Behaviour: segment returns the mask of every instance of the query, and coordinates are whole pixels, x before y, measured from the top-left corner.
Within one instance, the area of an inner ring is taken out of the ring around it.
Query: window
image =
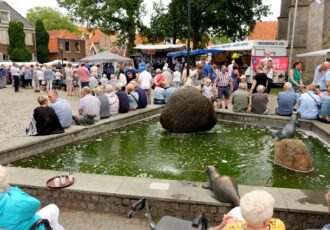
[[[9,61],[9,55],[7,54],[3,54],[3,61]]]
[[[70,42],[69,41],[65,41],[65,50],[66,52],[70,52]]]
[[[80,42],[76,42],[74,43],[76,52],[78,52],[79,54],[80,50]]]
[[[3,23],[9,23],[10,19],[10,16],[8,11],[0,11],[0,22]]]
[[[33,46],[33,37],[32,33],[26,33],[25,36],[25,44],[29,46]]]
[[[73,58],[72,57],[71,62],[75,62],[76,60],[77,59]]]
[[[5,45],[9,44],[9,38],[8,31],[4,30],[0,30],[0,44],[7,44]]]

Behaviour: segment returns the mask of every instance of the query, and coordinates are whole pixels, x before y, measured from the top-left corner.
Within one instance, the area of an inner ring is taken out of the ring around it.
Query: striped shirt
[[[86,94],[81,100],[80,98],[79,106],[79,110],[81,115],[96,115],[94,119],[95,120],[100,120],[100,108],[101,104],[100,100],[96,97],[90,94]]]
[[[231,76],[230,78],[227,71],[224,75],[222,72],[218,72],[220,73],[217,73],[217,76],[215,80],[215,83],[217,87],[229,87],[230,85],[231,80],[232,82]]]

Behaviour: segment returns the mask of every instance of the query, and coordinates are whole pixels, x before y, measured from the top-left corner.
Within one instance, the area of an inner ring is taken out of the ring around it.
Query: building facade
[[[4,1],[0,0],[0,61],[8,61],[11,59],[10,58],[7,51],[9,46],[9,36],[8,34],[9,22],[13,20],[22,22],[24,26],[25,40],[26,45],[29,50],[32,52],[31,61],[35,61],[36,59],[35,31],[33,25],[29,22],[13,8],[7,3]]]
[[[110,35],[108,35],[104,33],[99,29],[88,30],[87,27],[80,27],[80,29],[82,33],[82,37],[85,41],[86,49],[86,54],[87,56],[94,55],[100,52],[105,51],[110,51],[110,52],[121,56],[125,56],[126,46],[121,46],[117,44],[119,38],[118,34]]]
[[[294,36],[292,62],[299,59],[295,55],[298,54],[326,49],[330,47],[330,0],[298,0],[298,5],[296,17],[295,34]],[[288,40],[289,44],[288,49],[288,56],[290,56],[290,51],[294,17],[295,5],[296,0],[281,0],[281,13],[279,18],[278,16],[278,39]],[[304,65],[304,80],[306,84],[312,81],[315,67],[319,64],[323,62],[325,57],[305,57],[300,59]]]
[[[77,35],[67,30],[50,30],[49,32],[48,30],[49,36],[49,45],[48,43],[49,51],[49,61],[60,60],[68,61],[72,62],[76,62],[86,56],[85,41],[82,39]]]

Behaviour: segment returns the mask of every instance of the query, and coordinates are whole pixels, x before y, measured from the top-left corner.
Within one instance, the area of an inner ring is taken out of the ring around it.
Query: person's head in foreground
[[[274,199],[268,192],[260,190],[255,190],[251,192],[246,194],[241,198],[240,202],[241,212],[243,217],[247,222],[248,225],[253,227],[257,229],[268,225],[270,220],[271,219],[273,215]]]
[[[39,96],[37,100],[40,106],[47,106],[48,104],[48,100],[47,96],[43,95],[42,95],[40,96]]]
[[[290,92],[291,88],[292,88],[292,84],[290,82],[286,82],[283,87],[284,91],[286,91]]]
[[[84,96],[90,94],[91,92],[90,88],[87,86],[85,86],[84,88],[83,86],[82,93]]]

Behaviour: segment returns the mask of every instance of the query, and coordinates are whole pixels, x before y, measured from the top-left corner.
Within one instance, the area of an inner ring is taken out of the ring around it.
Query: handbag
[[[29,125],[26,129],[26,135],[31,136],[37,135],[37,131],[36,122],[34,118],[32,118],[32,120]]]

